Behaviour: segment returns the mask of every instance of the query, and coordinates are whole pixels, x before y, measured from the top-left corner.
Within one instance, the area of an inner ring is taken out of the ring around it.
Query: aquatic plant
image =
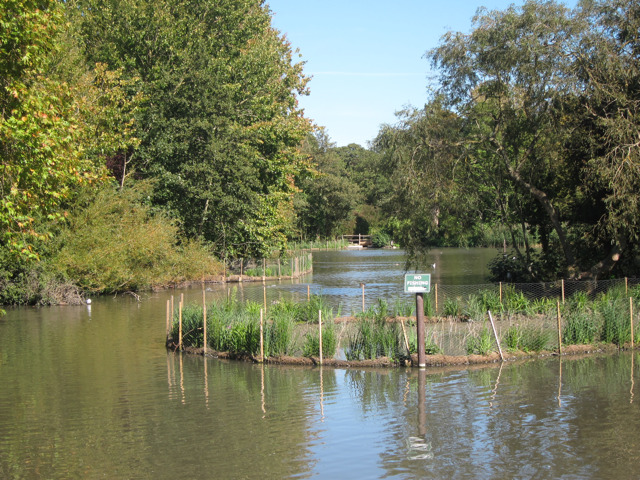
[[[594,319],[594,315],[581,308],[569,312],[564,319],[564,324],[562,332],[562,342],[567,345],[578,345],[591,344],[595,341],[599,328],[598,322]]]
[[[602,316],[602,327],[600,337],[603,342],[610,343],[620,346],[631,339],[630,325],[628,321],[628,314],[623,303],[619,297],[617,298],[613,297],[609,302],[601,303],[600,308],[600,312]]]
[[[538,327],[527,327],[523,328],[518,325],[512,325],[505,334],[503,340],[508,351],[539,352],[545,349],[549,343],[551,336],[551,332]]]
[[[272,321],[267,326],[264,333],[265,342],[264,349],[266,356],[275,356],[288,354],[292,345],[292,336],[294,325],[293,317],[281,314],[273,317]]]
[[[481,329],[479,333],[473,335],[468,338],[466,346],[466,350],[467,354],[487,355],[493,351],[493,342],[489,330],[486,326]]]
[[[348,360],[353,360],[374,359],[379,357],[400,358],[402,349],[402,342],[398,324],[386,322],[383,318],[375,321],[366,318],[362,318],[358,323],[356,333],[350,338],[348,346],[345,350],[345,354]]]
[[[524,352],[539,352],[545,350],[547,347],[551,338],[551,331],[535,327],[529,327],[524,330],[520,345],[520,349]]]
[[[470,295],[463,310],[463,314],[467,317],[469,321],[480,321],[486,315],[486,311],[488,311],[484,309],[484,304],[480,295]]]
[[[507,350],[510,351],[516,351],[520,350],[520,346],[522,343],[523,336],[523,332],[521,328],[517,325],[511,325],[507,331],[504,336],[503,341]]]
[[[333,322],[327,322],[325,325],[323,322],[322,337],[322,348],[323,358],[330,358],[335,355],[337,346],[337,334]],[[318,357],[320,352],[319,337],[319,333],[315,331],[306,333],[302,351],[304,357]]]
[[[521,313],[526,313],[530,307],[530,302],[523,292],[515,290],[511,285],[503,289],[503,298],[504,310],[512,314]]]
[[[459,301],[455,299],[447,298],[444,303],[443,312],[444,316],[449,316],[456,317],[460,315],[460,306]]]
[[[393,312],[394,316],[399,317],[410,317],[414,313],[415,307],[415,302],[409,301],[403,298],[395,297],[393,303]]]
[[[441,354],[442,350],[432,337],[426,337],[425,340],[425,355],[432,355]],[[410,334],[408,339],[410,348],[410,354],[417,354],[417,335],[414,333]]]

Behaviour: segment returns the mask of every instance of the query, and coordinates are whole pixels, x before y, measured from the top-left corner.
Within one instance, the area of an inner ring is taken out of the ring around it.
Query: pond
[[[329,369],[247,364],[169,353],[163,348],[166,300],[173,294],[201,299],[200,288],[145,294],[138,303],[132,296],[95,298],[91,306],[11,309],[0,322],[0,478],[51,479],[282,478],[636,478],[639,459],[638,355],[628,353],[580,358],[552,358],[461,369]],[[334,277],[346,279],[343,288],[356,288],[357,305],[359,289],[335,263],[349,264],[357,281],[376,266],[369,256],[353,257],[350,251],[334,260],[318,257],[313,278],[266,288],[274,298],[287,293],[306,297],[306,284],[329,289],[321,278],[323,261],[335,270]],[[363,281],[374,288],[396,290],[395,280],[377,281],[383,274]],[[242,287],[245,294],[259,297],[265,292],[261,284]],[[391,253],[382,255],[380,271],[393,271]],[[210,287],[209,296],[222,295],[227,289]],[[361,268],[358,258],[372,264]]]

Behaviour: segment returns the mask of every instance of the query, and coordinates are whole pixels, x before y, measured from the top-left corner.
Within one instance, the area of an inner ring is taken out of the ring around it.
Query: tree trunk
[[[557,233],[563,252],[566,261],[569,267],[575,267],[575,257],[571,246],[568,241],[557,212],[555,208],[545,192],[530,184],[523,179],[518,171],[511,166],[506,160],[505,162],[508,175],[519,185],[532,195],[543,207],[549,218],[554,229]]]

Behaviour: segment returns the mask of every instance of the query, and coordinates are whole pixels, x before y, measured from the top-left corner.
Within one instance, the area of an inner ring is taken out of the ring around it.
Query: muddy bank
[[[418,367],[418,358],[416,353],[409,358],[396,360],[385,357],[370,360],[346,360],[331,358],[323,359],[322,365],[339,368],[378,368],[401,367]],[[483,365],[501,362],[499,353],[495,352],[489,355],[465,355],[457,356],[438,354],[426,356],[426,367],[460,366]],[[562,357],[582,356],[591,354],[614,353],[622,350],[613,345],[571,345],[562,347]],[[304,357],[279,356],[275,357],[265,357],[263,363],[268,364],[290,365],[295,366],[315,366],[320,365],[319,357]],[[538,353],[516,352],[504,353],[504,361],[512,361],[545,358],[553,356],[559,356],[558,352],[552,351],[543,351]],[[208,348],[206,356],[214,358],[260,363],[260,357],[243,354],[234,354],[227,352],[215,352]],[[182,352],[194,355],[205,355],[203,348],[185,347]],[[176,351],[178,346],[168,342],[167,347]]]

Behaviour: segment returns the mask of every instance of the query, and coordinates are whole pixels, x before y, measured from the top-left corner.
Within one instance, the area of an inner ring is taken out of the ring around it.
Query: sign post
[[[425,338],[424,305],[423,293],[430,293],[430,274],[405,274],[404,289],[405,293],[416,293],[416,315],[417,335],[418,367],[426,367]]]

